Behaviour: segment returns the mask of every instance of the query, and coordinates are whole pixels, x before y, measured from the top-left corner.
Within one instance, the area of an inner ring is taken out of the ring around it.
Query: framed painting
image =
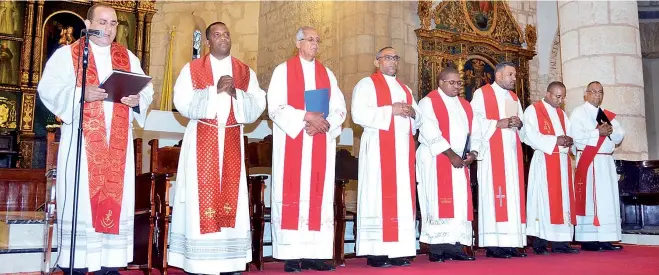
[[[5,130],[13,130],[17,129],[18,123],[18,115],[20,112],[19,94],[14,92],[0,90],[0,131]]]
[[[471,101],[473,95],[476,90],[484,85],[489,84],[494,82],[494,70],[495,66],[487,59],[481,56],[471,56],[465,63],[463,69],[464,74],[463,78],[464,84],[464,97],[469,101]]]
[[[21,42],[19,41],[0,38],[0,84],[11,85],[17,85],[19,84],[21,49]]]
[[[24,21],[25,1],[0,1],[0,35],[13,36],[11,37],[23,38]]]
[[[491,34],[494,29],[496,22],[496,14],[497,5],[494,4],[494,1],[464,1],[464,7],[466,18],[468,18],[467,23],[476,31],[482,34]]]
[[[81,30],[85,28],[84,19],[77,14],[71,11],[64,10],[51,14],[45,21],[43,28],[43,37],[44,41],[43,45],[43,49],[41,64],[42,68],[45,67],[46,62],[54,52],[62,46],[69,45],[76,41],[80,36]]]
[[[126,47],[133,52],[135,52],[136,32],[136,19],[134,13],[129,13],[121,11],[117,11],[117,19],[118,23],[116,33],[115,42],[116,42]]]

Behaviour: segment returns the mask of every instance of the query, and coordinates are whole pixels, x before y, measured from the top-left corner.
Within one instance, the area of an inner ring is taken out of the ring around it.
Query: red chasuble
[[[606,136],[600,136],[596,145],[597,146],[585,146],[585,147],[579,159],[575,173],[575,183],[576,181],[575,190],[575,209],[576,215],[585,216],[586,214],[586,190],[587,176],[589,168],[602,145]],[[594,220],[593,225],[600,226],[600,225],[597,213],[596,198],[596,191],[595,168],[594,166],[592,174],[593,178],[593,200],[595,204],[594,207]],[[609,121],[615,120],[616,114],[607,110],[603,110]]]
[[[454,218],[453,181],[453,167],[448,157],[441,153],[436,156],[436,161],[438,201],[438,208],[439,218]],[[442,137],[450,144],[450,118],[444,101],[442,97],[439,93],[443,92],[435,90],[427,95],[431,101],[435,115],[439,123],[439,127],[442,133]],[[470,181],[469,169],[465,165],[464,171],[467,181],[467,198],[468,214],[467,221],[473,221],[473,210],[472,195]],[[467,116],[469,133],[473,132],[472,131],[473,111],[471,106],[468,101],[463,98],[458,97],[461,104]]]
[[[126,155],[128,143],[129,119],[129,106],[119,103],[113,103],[110,137],[109,144],[107,137],[104,108],[104,101],[84,102],[83,119],[83,134],[87,159],[90,203],[91,207],[91,214],[93,226],[98,233],[119,234],[119,227],[126,163]],[[111,56],[112,68],[116,70],[131,71],[129,55],[126,48],[117,43],[111,43]],[[82,37],[71,45],[72,58],[75,72],[78,72],[76,86],[81,88],[82,84],[81,60],[82,56]],[[86,86],[96,86],[100,84],[93,51],[89,50],[88,67],[86,78]]]
[[[502,131],[498,126],[489,141],[489,145],[491,153],[491,157],[493,185],[493,195],[495,198],[495,213],[497,222],[504,222],[508,221],[507,203],[508,197],[507,197],[505,169],[506,164],[504,155],[503,144]],[[521,143],[518,132],[516,133],[518,172],[519,182],[520,204],[521,223],[526,223],[526,207],[523,160]],[[481,88],[483,94],[486,113],[486,118],[490,120],[500,120],[498,104],[496,99],[496,95],[491,85],[487,84]],[[518,101],[518,98],[514,92],[510,91],[509,92],[514,101]]]
[[[548,191],[550,215],[550,220],[551,224],[564,224],[562,192],[562,182],[560,170],[560,155],[558,145],[555,145],[552,155],[544,154],[546,166]],[[556,135],[549,115],[542,101],[539,101],[534,104],[538,123],[539,132],[544,135],[554,136]],[[568,184],[570,204],[570,220],[572,224],[576,224],[576,214],[574,210],[574,201],[573,182],[571,158],[567,157]],[[560,108],[556,108],[557,113],[564,133],[566,132],[564,113]]]
[[[379,130],[379,144],[381,168],[382,194],[383,239],[383,242],[398,242],[397,190],[396,141],[393,112],[388,130]],[[382,73],[377,72],[370,75],[375,87],[378,108],[379,107],[392,105],[391,93],[388,85]],[[412,123],[410,123],[409,148],[409,171],[410,179],[411,203],[413,211],[413,217],[415,217],[416,198],[415,162],[415,144],[412,132]],[[397,82],[406,93],[406,103],[411,105],[413,101],[411,91],[402,83],[397,78]]]
[[[294,139],[287,135],[285,143],[283,186],[282,221],[281,229],[298,230],[300,207],[299,203],[300,197],[301,173],[304,130],[299,133]],[[321,223],[321,210],[325,183],[327,144],[327,138],[326,133],[318,133],[312,137],[311,175],[310,182],[309,215],[308,231],[320,231]],[[296,109],[305,110],[305,80],[299,54],[287,60],[287,104]],[[327,71],[317,58],[315,64],[315,81],[316,89],[325,88],[329,91],[328,95],[331,99],[331,88]]]
[[[220,232],[222,227],[229,228],[235,227],[236,213],[241,175],[242,154],[241,147],[241,129],[238,125],[233,111],[233,97],[225,129],[223,159],[220,167],[219,157],[218,124],[217,119],[200,119],[196,125],[197,129],[197,135],[196,139],[198,194],[199,198],[200,234]],[[206,89],[211,89],[214,93],[217,85],[214,80],[209,53],[204,57],[190,62],[190,70],[193,88],[199,92],[207,93]],[[250,78],[250,68],[238,59],[231,57],[232,67],[232,76],[235,88],[240,90],[247,91]]]

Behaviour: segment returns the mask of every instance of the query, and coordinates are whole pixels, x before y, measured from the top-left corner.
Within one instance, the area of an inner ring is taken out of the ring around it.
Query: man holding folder
[[[346,114],[345,100],[333,73],[315,58],[321,41],[317,31],[310,27],[298,28],[295,39],[299,54],[292,57],[275,68],[268,90],[267,96],[269,116],[274,123],[273,127],[272,194],[271,216],[273,237],[273,258],[285,260],[285,272],[298,272],[302,269],[310,269],[322,271],[334,270],[333,266],[326,263],[323,259],[332,259],[334,233],[334,186],[336,139],[341,133]]]

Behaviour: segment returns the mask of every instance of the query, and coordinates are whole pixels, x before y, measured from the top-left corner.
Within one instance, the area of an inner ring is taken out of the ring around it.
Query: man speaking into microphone
[[[95,271],[97,275],[118,275],[118,268],[123,267],[133,260],[134,173],[132,122],[134,118],[143,128],[148,108],[152,100],[153,90],[151,83],[137,94],[121,98],[119,103],[104,100],[109,96],[104,89],[99,88],[100,82],[104,80],[115,70],[144,74],[138,58],[125,47],[114,42],[118,23],[115,9],[105,4],[97,4],[89,8],[85,22],[89,39],[88,66],[85,80],[83,77],[83,60],[84,36],[70,45],[59,48],[47,62],[37,89],[40,97],[45,106],[62,121],[60,145],[57,166],[58,175],[57,194],[57,226],[62,230],[58,237],[59,253],[57,265],[66,273],[82,274]],[[82,143],[80,157],[79,191],[75,248],[71,247],[76,169],[77,134],[80,116],[82,81],[86,81],[84,94]],[[73,249],[73,272],[71,272],[70,254]]]

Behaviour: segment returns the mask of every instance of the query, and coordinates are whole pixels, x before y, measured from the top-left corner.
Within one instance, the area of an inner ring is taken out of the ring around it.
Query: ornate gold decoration
[[[16,102],[7,98],[0,96],[0,129],[3,128],[15,129],[17,127],[16,108]]]
[[[22,47],[21,68],[21,85],[28,85],[29,81],[30,59],[32,51],[31,44],[32,46],[32,24],[34,17],[34,2],[31,1],[26,3],[27,13],[25,17],[24,28],[24,36],[23,38],[24,42]]]
[[[142,1],[138,1],[138,8],[139,10],[156,11],[154,2],[150,0],[144,0]]]
[[[213,208],[207,208],[204,213],[205,216],[211,218],[215,216],[216,212]]]
[[[137,15],[137,23],[138,27],[136,36],[137,40],[136,47],[136,53],[135,53],[138,58],[138,59],[143,60],[143,43],[142,42],[144,35],[145,12],[138,12]]]
[[[514,63],[517,67],[517,80],[515,93],[520,97],[523,107],[530,105],[530,97],[526,86],[529,82],[528,63],[535,55],[533,48],[526,48],[522,46],[524,36],[505,2],[499,1],[443,1],[435,7],[432,16],[435,22],[435,28],[431,29],[424,28],[426,23],[422,23],[422,27],[416,30],[418,55],[418,99],[437,87],[437,75],[442,68],[452,66],[458,70],[463,81],[470,79],[478,82],[474,86],[493,82],[493,75],[488,77],[486,71],[479,71],[482,75],[474,75],[478,66],[490,67],[488,70],[493,68],[496,63],[507,61]],[[421,21],[426,14],[427,4],[419,2],[419,15]],[[485,22],[474,20],[474,14],[485,14],[487,20],[494,20]],[[460,95],[466,96],[463,90]]]
[[[20,159],[19,167],[22,168],[31,168],[32,166],[32,161],[34,141],[32,140],[22,140],[19,145],[21,158]]]
[[[527,25],[525,29],[525,40],[527,44],[527,48],[533,50],[535,50],[535,48],[537,40],[537,34],[536,27],[533,25]]]
[[[28,131],[33,132],[33,119],[34,113],[35,99],[36,95],[31,93],[23,93],[22,100],[22,116],[21,131]]]
[[[422,1],[418,1],[418,8],[417,15],[419,16],[421,24],[421,28],[424,29],[430,29],[431,27],[432,15],[432,1],[428,0],[420,0]]]
[[[32,81],[32,85],[37,86],[40,78],[41,72],[41,59],[43,44],[43,31],[42,27],[44,20],[43,16],[44,2],[40,0],[37,7],[37,13],[36,32],[34,37],[34,41],[32,61],[32,75],[33,73]]]

